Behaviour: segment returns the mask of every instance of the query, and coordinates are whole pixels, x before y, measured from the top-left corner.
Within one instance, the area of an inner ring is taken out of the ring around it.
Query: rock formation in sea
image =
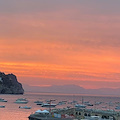
[[[4,74],[6,73],[0,72],[0,94],[23,94],[24,92],[24,88],[23,90],[22,84],[17,81],[17,77],[13,74],[6,74],[8,75]]]

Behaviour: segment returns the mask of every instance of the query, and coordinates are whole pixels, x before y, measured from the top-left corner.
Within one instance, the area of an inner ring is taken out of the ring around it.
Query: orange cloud
[[[27,1],[24,5],[20,3],[17,11],[13,11],[13,7],[10,12],[3,12],[8,10],[1,6],[2,12],[0,16],[0,28],[1,26],[0,35],[0,67],[1,71],[8,73],[14,73],[20,77],[27,77],[23,81],[27,81],[26,79],[30,76],[36,78],[41,84],[41,78],[45,78],[49,81],[48,79],[54,79],[54,80],[51,84],[55,83],[55,80],[61,80],[62,82],[58,84],[64,84],[66,79],[66,84],[69,80],[71,84],[72,83],[77,83],[83,81],[95,82],[94,86],[98,84],[95,81],[103,83],[103,81],[107,81],[111,82],[115,81],[119,81],[120,61],[120,57],[119,53],[120,49],[119,35],[120,17],[116,14],[111,14],[111,12],[105,11],[101,15],[101,8],[94,2],[96,11],[91,8],[91,3],[86,6],[86,2],[79,2],[82,4],[77,4],[71,1],[67,7],[68,3],[63,4],[63,2],[58,6],[54,6],[50,3],[44,3],[44,5],[55,7],[53,8],[44,8],[42,5],[40,8],[38,4],[37,6],[31,2],[30,2],[28,7],[28,11],[24,11],[26,10]],[[32,10],[32,6],[36,6],[37,9]],[[18,2],[15,2],[16,6],[18,6]],[[106,9],[103,4],[102,8]],[[21,4],[23,9],[20,8]],[[47,85],[47,83],[44,84]]]

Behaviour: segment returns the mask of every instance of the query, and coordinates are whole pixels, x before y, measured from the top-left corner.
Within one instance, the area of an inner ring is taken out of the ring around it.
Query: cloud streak
[[[56,80],[63,84],[69,80],[70,82],[75,84],[79,82],[81,85],[83,82],[83,88],[85,85],[85,81],[90,81],[88,82],[94,81],[94,86],[99,86],[97,82],[103,85],[104,81],[110,82],[110,83],[119,81],[120,62],[120,57],[119,53],[120,49],[120,33],[119,35],[120,27],[120,15],[119,1],[114,1],[110,0],[108,5],[108,1],[100,0],[83,1],[77,0],[73,1],[73,0],[50,0],[35,0],[34,2],[31,0],[22,1],[10,0],[12,1],[6,0],[8,1],[1,1],[0,4],[0,65],[1,71],[5,71],[7,73],[11,72],[16,73],[20,78],[24,77],[23,82],[28,83],[27,78],[32,77],[36,77],[37,82],[41,83],[41,79],[45,78],[49,81],[48,79],[55,79],[50,83],[53,84]],[[113,87],[111,83],[111,87]]]

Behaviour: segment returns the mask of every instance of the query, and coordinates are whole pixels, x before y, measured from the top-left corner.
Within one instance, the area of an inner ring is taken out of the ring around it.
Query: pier
[[[106,119],[111,120],[120,120],[120,112],[112,110],[106,110],[92,109],[84,109],[76,108],[72,108],[66,109],[68,108],[64,109],[66,108],[62,109],[57,109],[52,111],[55,112],[56,112],[60,114],[64,114],[73,115],[76,119],[80,120],[85,118],[89,118],[91,116],[100,116],[102,118],[108,120]]]
[[[65,108],[61,109],[52,109],[50,115],[49,113],[46,117],[46,115],[43,117],[39,116],[39,113],[38,115],[36,114],[32,114],[29,116],[29,120],[81,120],[85,119],[89,120],[91,116],[98,116],[104,120],[104,119],[107,120],[120,120],[120,112],[119,112],[112,110],[106,110],[92,109],[88,109],[72,108]],[[61,117],[58,117],[59,116]]]

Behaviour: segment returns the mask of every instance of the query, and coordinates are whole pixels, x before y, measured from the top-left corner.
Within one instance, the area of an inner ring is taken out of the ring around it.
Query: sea
[[[60,108],[73,107],[77,103],[82,104],[83,102],[85,103],[89,103],[94,105],[92,106],[87,106],[88,109],[94,109],[109,110],[113,110],[120,111],[120,110],[117,110],[114,108],[120,104],[120,96],[97,95],[93,95],[75,94],[69,94],[51,93],[38,93],[26,92],[25,94],[21,95],[16,95],[4,94],[0,94],[0,98],[3,98],[8,101],[6,102],[0,102],[0,106],[3,105],[6,107],[4,108],[0,108],[0,120],[28,120],[28,116],[38,110],[49,110],[49,108],[41,107],[40,105],[36,105],[35,101],[40,100],[38,101],[43,101],[44,103],[48,100],[53,100],[53,102],[51,103],[58,104],[61,101],[65,101],[66,104],[58,105],[56,107],[56,108]],[[19,98],[26,98],[29,102],[26,104],[21,104],[13,103]],[[32,108],[30,109],[22,109],[18,107],[20,106],[27,106]]]

